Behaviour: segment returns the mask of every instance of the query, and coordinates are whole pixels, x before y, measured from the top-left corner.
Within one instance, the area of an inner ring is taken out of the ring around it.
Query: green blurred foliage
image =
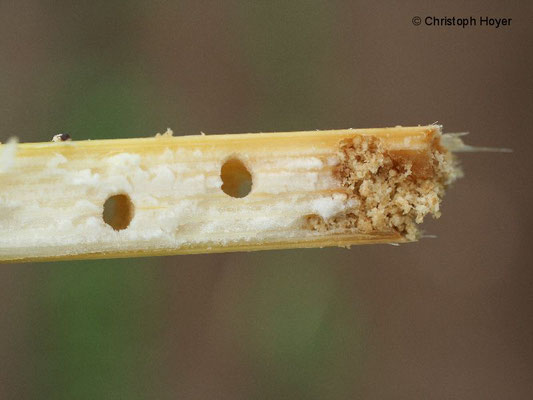
[[[268,398],[297,398],[316,399],[349,397],[359,380],[360,368],[364,359],[364,336],[362,312],[340,283],[342,279],[335,267],[336,259],[318,249],[253,254],[254,276],[243,297],[239,297],[240,303],[232,305],[237,311],[236,319],[243,319],[247,322],[242,336],[245,340],[251,365],[254,365],[255,377],[258,383],[256,397],[268,394]]]
[[[151,85],[139,75],[123,69],[95,73],[85,66],[80,66],[64,76],[66,80],[65,90],[57,94],[60,112],[54,120],[56,125],[62,129],[71,130],[75,139],[94,139],[150,136],[154,131],[160,124],[157,117],[157,103],[152,103],[156,97],[150,91]]]
[[[33,385],[35,398],[64,399],[91,399],[116,398],[143,399],[155,395],[151,382],[153,378],[151,370],[153,349],[156,345],[153,340],[161,324],[158,319],[160,303],[154,271],[150,262],[141,259],[131,260],[108,260],[63,262],[43,265],[46,271],[43,280],[36,289],[39,313],[32,316],[35,320],[31,343],[38,360],[34,366],[37,380]]]

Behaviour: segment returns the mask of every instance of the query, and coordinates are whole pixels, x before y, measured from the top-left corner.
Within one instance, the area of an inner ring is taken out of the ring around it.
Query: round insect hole
[[[231,197],[238,198],[242,198],[248,195],[252,188],[252,176],[242,161],[236,158],[231,158],[224,163],[221,168],[222,190]]]
[[[109,197],[105,202],[103,208],[103,219],[106,224],[110,225],[113,229],[117,231],[125,229],[128,227],[133,217],[134,207],[129,196],[125,194],[118,194]]]

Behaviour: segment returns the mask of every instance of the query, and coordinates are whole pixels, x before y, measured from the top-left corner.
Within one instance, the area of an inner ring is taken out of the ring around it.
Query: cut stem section
[[[397,243],[416,240],[418,236],[417,224],[428,214],[438,217],[445,188],[460,175],[453,156],[442,143],[441,127],[437,125],[417,127],[250,134],[206,135],[175,137],[166,135],[149,138],[0,145],[0,165],[2,151],[13,154],[0,170],[0,261],[13,261],[140,256],[309,247],[342,246],[373,243]]]

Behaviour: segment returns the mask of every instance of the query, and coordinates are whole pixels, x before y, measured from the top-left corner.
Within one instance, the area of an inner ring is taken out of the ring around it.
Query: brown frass
[[[369,234],[377,232],[396,232],[409,241],[416,240],[419,236],[417,226],[428,213],[437,219],[440,215],[440,205],[446,186],[452,182],[461,174],[453,155],[440,145],[440,134],[430,139],[427,149],[418,151],[412,150],[386,150],[381,139],[371,136],[357,135],[350,139],[341,140],[339,147],[339,163],[333,172],[346,192],[348,197],[356,206],[330,218],[324,219],[317,215],[311,215],[306,218],[308,228],[318,231],[350,231],[363,234]]]

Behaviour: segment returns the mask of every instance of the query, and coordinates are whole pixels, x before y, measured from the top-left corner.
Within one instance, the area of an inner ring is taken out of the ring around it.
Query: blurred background
[[[514,154],[479,153],[462,155],[466,177],[449,190],[443,204],[443,217],[423,225],[426,232],[438,237],[400,246],[378,245],[344,248],[7,265],[0,265],[0,399],[352,399],[530,398],[533,388],[533,280],[531,238],[533,112],[532,3],[527,1],[383,1],[298,0],[284,1],[73,1],[0,0],[0,141],[16,134],[22,142],[49,141],[54,134],[68,131],[75,140],[150,136],[171,126],[175,135],[375,127],[442,123],[448,132],[468,131],[470,144],[513,148]],[[411,21],[415,15],[512,17],[510,27],[414,27]]]

